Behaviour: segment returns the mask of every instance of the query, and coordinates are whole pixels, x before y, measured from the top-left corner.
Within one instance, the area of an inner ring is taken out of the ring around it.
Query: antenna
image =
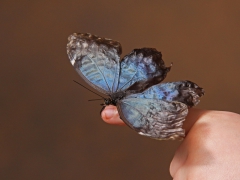
[[[86,89],[91,92],[103,98],[104,100],[105,98],[104,97],[98,94],[84,86],[78,82],[74,80],[73,81]]]

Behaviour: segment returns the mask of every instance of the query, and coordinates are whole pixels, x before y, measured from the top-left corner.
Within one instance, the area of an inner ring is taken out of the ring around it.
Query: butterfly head
[[[104,104],[103,105],[105,106],[112,105],[116,106],[116,101],[115,100],[110,98],[106,98],[105,100],[104,98]]]
[[[122,91],[118,91],[120,92],[111,93],[113,94],[109,95],[109,98],[105,98],[104,101],[104,106],[111,105],[112,105],[116,106],[118,101],[122,99],[126,96],[126,92]]]

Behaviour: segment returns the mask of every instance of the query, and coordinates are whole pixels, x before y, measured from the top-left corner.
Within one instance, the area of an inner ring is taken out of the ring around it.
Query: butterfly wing
[[[120,63],[121,45],[119,42],[115,41],[105,38],[101,38],[97,36],[86,33],[74,33],[68,37],[67,52],[71,63],[80,76],[91,86],[101,92],[108,95],[117,90],[120,68]]]
[[[155,49],[153,48],[143,48],[141,49],[134,49],[130,54],[125,56],[121,61],[120,78],[119,80],[118,91],[130,90],[133,92],[131,93],[136,93],[141,92],[151,86],[159,83],[165,78],[171,67],[165,67],[164,61],[162,59],[162,54]]]
[[[154,99],[145,99],[131,98],[127,98],[120,101],[117,105],[118,110],[121,118],[125,123],[140,134],[146,136],[156,139],[162,140],[175,139],[180,139],[184,138],[185,134],[184,130],[182,129],[182,125],[188,112],[187,105],[179,102],[170,102],[162,100]]]
[[[173,82],[161,83],[153,86],[147,89],[141,93],[134,94],[130,94],[127,98],[136,98],[159,99],[169,101],[174,101],[181,102],[185,104],[189,107],[195,106],[196,105],[200,102],[199,98],[204,95],[204,90],[196,84],[190,81],[180,81],[176,82]]]
[[[150,87],[161,82],[165,78],[171,67],[165,67],[165,65],[160,52],[153,48],[134,49],[130,54],[125,56],[120,63],[121,45],[119,42],[104,38],[99,37],[88,33],[74,33],[68,37],[67,51],[70,61],[80,76],[90,85],[102,93],[109,95],[115,92],[128,90],[134,93],[141,92]]]
[[[181,81],[177,82],[163,83],[152,86],[141,93],[134,94],[130,94],[120,101],[118,102],[117,106],[121,119],[133,129],[139,132],[139,134],[151,137],[157,139],[182,139],[184,136],[184,130],[182,129],[182,125],[188,112],[188,107],[196,106],[199,102],[199,98],[204,94],[204,90],[191,81]]]

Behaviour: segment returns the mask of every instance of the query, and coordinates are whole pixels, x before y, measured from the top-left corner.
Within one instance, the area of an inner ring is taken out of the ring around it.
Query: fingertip
[[[109,124],[120,125],[124,125],[124,123],[119,117],[119,115],[116,107],[111,105],[110,106],[106,106],[106,108],[102,111],[101,116],[104,121]]]
[[[105,107],[106,108],[102,111],[101,115],[103,119],[108,121],[109,120],[113,118],[115,114],[117,114],[118,113],[116,109],[111,107],[107,107],[109,106]]]

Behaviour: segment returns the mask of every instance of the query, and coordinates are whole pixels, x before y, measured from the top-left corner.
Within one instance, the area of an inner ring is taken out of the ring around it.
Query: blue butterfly
[[[110,97],[104,99],[104,107],[108,105],[113,105],[117,106],[118,111],[122,120],[130,127],[142,135],[161,140],[174,139],[184,139],[185,133],[182,128],[183,122],[188,113],[188,108],[197,105],[200,97],[204,94],[204,90],[194,83],[190,81],[185,81],[161,83],[165,78],[171,67],[166,67],[162,58],[162,54],[153,48],[149,48],[135,49],[121,60],[120,57],[122,51],[120,43],[107,38],[103,38],[87,33],[74,33],[68,37],[67,52],[71,63],[80,76],[91,86],[100,92]]]

